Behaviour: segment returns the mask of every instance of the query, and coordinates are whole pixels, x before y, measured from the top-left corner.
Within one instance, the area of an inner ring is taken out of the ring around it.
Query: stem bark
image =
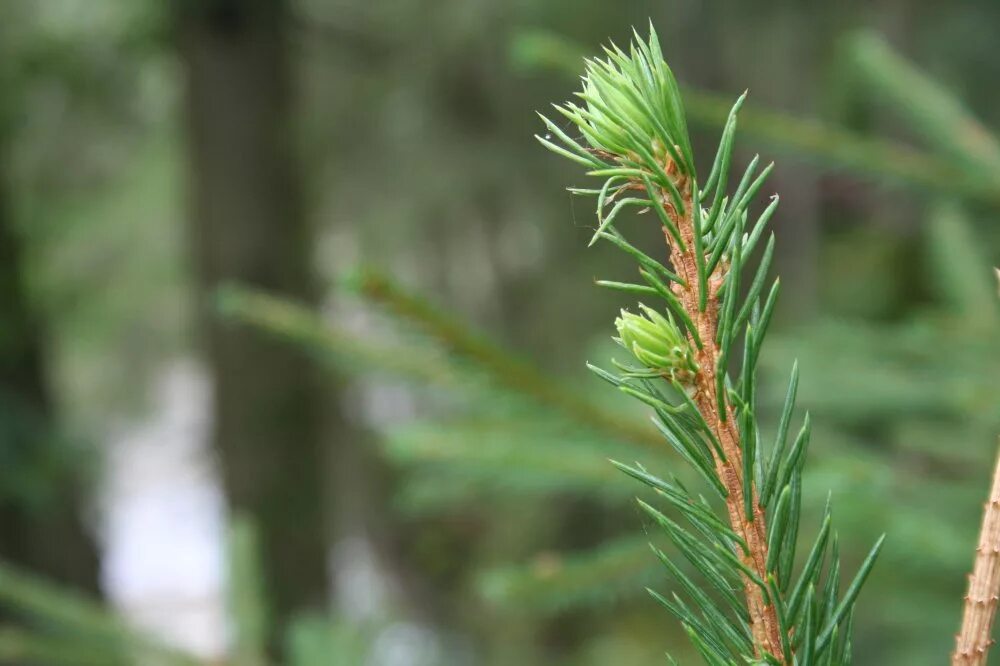
[[[989,498],[986,504],[972,572],[969,578],[968,592],[964,598],[963,621],[956,639],[956,647],[950,663],[954,666],[985,666],[989,649],[995,641],[990,638],[1000,592],[1000,457],[998,457]]]
[[[766,563],[768,558],[767,532],[764,512],[758,502],[757,489],[753,486],[753,520],[747,521],[743,505],[744,483],[753,484],[753,479],[743,479],[742,449],[732,406],[726,401],[724,411],[720,410],[716,400],[716,374],[720,350],[716,343],[719,309],[717,292],[722,280],[708,275],[706,288],[710,291],[704,311],[699,308],[699,293],[692,213],[695,205],[689,190],[684,196],[685,214],[681,216],[669,203],[669,197],[661,193],[664,206],[678,230],[685,245],[684,251],[664,227],[664,233],[675,270],[686,285],[673,285],[674,290],[695,326],[703,346],[698,350],[693,334],[687,333],[699,367],[694,380],[695,391],[693,400],[721,445],[725,461],[713,451],[716,469],[728,492],[726,503],[731,528],[746,542],[747,549],[736,552],[743,564],[761,580],[767,581]],[[764,650],[784,663],[780,627],[775,609],[767,600],[762,589],[748,576],[743,573],[742,578],[752,632],[758,655]]]

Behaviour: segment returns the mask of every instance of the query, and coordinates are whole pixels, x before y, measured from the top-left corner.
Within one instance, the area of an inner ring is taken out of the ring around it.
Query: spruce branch
[[[1000,590],[1000,456],[997,458],[989,499],[985,505],[982,524],[972,572],[969,578],[968,592],[964,598],[963,620],[956,638],[956,646],[951,662],[953,666],[981,666],[987,663],[988,650],[994,642],[991,636]]]
[[[796,582],[792,580],[801,504],[801,474],[811,431],[808,416],[791,446],[786,439],[795,398],[798,371],[794,369],[777,439],[766,456],[757,425],[755,367],[777,297],[779,282],[764,290],[774,246],[773,235],[765,244],[756,273],[747,284],[741,279],[777,202],[777,197],[751,225],[748,210],[773,166],[757,171],[758,157],[751,161],[731,195],[727,193],[737,118],[745,93],[729,112],[716,158],[703,187],[699,185],[678,86],[651,27],[648,41],[636,36],[627,52],[614,45],[605,49],[607,60],[587,60],[580,99],[554,108],[580,132],[579,140],[543,116],[548,134],[537,139],[549,149],[589,168],[588,175],[605,179],[601,189],[571,189],[575,194],[597,196],[598,227],[590,244],[606,239],[635,258],[644,285],[605,281],[598,284],[662,301],[665,314],[640,302],[638,315],[625,312],[616,321],[619,342],[640,364],[639,368],[616,362],[619,375],[591,367],[600,377],[653,408],[657,427],[671,446],[701,474],[707,485],[724,504],[724,518],[717,517],[713,504],[675,480],[658,479],[640,466],[615,465],[655,490],[683,520],[678,522],[643,502],[640,507],[662,528],[683,557],[706,581],[700,586],[669,553],[655,551],[687,599],[652,593],[678,619],[707,663],[845,663],[848,658],[853,605],[882,545],[880,538],[841,597],[836,533],[830,540],[828,517]],[[628,206],[654,212],[664,236],[668,266],[629,244],[618,229],[621,214]],[[740,369],[733,379],[727,371],[736,364]]]
[[[691,380],[692,398],[715,438],[720,442],[723,455],[716,455],[714,460],[717,474],[726,488],[726,506],[730,523],[747,548],[741,555],[743,565],[761,580],[767,579],[769,555],[766,521],[752,477],[744,466],[744,453],[731,400],[724,393],[725,364],[723,350],[715,340],[734,345],[727,329],[719,329],[720,312],[718,292],[723,283],[716,273],[706,275],[703,252],[699,245],[703,235],[697,227],[692,180],[684,179],[678,183],[683,190],[681,211],[670,205],[669,215],[674,226],[679,230],[680,238],[664,233],[673,265],[683,281],[673,289],[692,324],[688,336],[691,346],[695,346],[695,336],[704,342],[694,353],[697,365]],[[781,631],[774,605],[767,602],[764,592],[746,572],[742,577],[754,642],[763,652],[776,655],[781,653]],[[732,296],[723,301],[728,308],[721,312],[727,323],[734,318],[738,273],[730,272],[729,290]],[[661,189],[652,192],[657,199],[664,202],[669,194]],[[739,262],[740,246],[734,245],[733,260]]]

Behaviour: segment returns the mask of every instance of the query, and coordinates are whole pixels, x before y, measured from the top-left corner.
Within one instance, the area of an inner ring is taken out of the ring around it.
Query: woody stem
[[[985,506],[983,520],[972,573],[969,577],[968,591],[964,599],[964,609],[962,625],[956,639],[956,647],[950,663],[954,666],[978,666],[987,664],[987,653],[993,642],[991,634],[1000,588],[1000,459],[998,459],[989,498]]]
[[[698,368],[694,380],[694,402],[720,445],[725,458],[713,451],[715,468],[727,491],[726,505],[730,524],[746,545],[746,550],[738,549],[737,554],[744,565],[762,581],[767,580],[766,564],[768,557],[767,533],[764,513],[758,502],[757,490],[752,479],[744,479],[740,433],[735,424],[733,410],[726,397],[722,398],[724,410],[720,410],[716,397],[716,374],[725,370],[717,368],[721,349],[716,345],[719,310],[716,281],[709,275],[705,287],[710,291],[704,311],[699,306],[699,285],[694,238],[695,229],[692,218],[695,202],[688,191],[684,198],[686,214],[680,214],[670,205],[665,194],[663,202],[684,243],[684,250],[665,228],[664,233],[670,250],[672,265],[685,284],[674,285],[674,290],[697,331],[702,347],[697,349],[693,333],[688,333],[689,340],[695,349]],[[782,661],[781,632],[775,608],[767,602],[763,590],[747,575],[743,573],[742,578],[752,634],[758,654],[765,651]],[[752,520],[748,520],[743,507],[744,486],[750,483],[753,494]]]

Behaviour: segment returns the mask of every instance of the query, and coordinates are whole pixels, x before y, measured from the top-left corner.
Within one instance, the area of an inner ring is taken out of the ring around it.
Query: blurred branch
[[[578,394],[441,313],[415,295],[405,292],[387,277],[368,270],[353,280],[352,288],[364,298],[387,309],[394,316],[418,327],[446,350],[454,359],[468,362],[492,384],[528,401],[529,405],[541,407],[540,416],[555,414],[570,424],[610,439],[601,441],[606,455],[608,446],[618,444],[619,455],[628,458],[635,451],[620,448],[623,443],[632,443],[667,456],[673,455],[654,429],[634,426],[606,407]],[[218,304],[223,315],[263,330],[302,347],[323,361],[358,371],[382,370],[398,376],[464,393],[469,391],[473,374],[452,363],[452,357],[436,357],[417,345],[402,347],[397,343],[373,341],[371,337],[341,330],[329,325],[313,311],[282,298],[236,286],[228,286],[218,291]],[[559,437],[570,438],[579,443],[588,436],[586,431],[560,433]],[[423,453],[431,459],[445,455],[433,446]]]
[[[866,31],[855,33],[846,40],[847,55],[861,82],[871,88],[872,93],[910,121],[913,126],[932,146],[971,174],[989,173],[991,181],[996,182],[1000,167],[1000,144],[995,135],[977,120],[955,96],[938,83],[925,75],[895,53],[880,35]]]
[[[989,271],[990,265],[983,254],[981,240],[977,239],[972,224],[960,206],[952,201],[938,201],[931,207],[927,229],[927,243],[937,278],[933,283],[940,296],[960,314],[964,321],[981,329],[993,328],[1000,322],[994,288]]]
[[[392,459],[403,464],[411,463],[429,464],[442,463],[459,465],[464,478],[476,476],[491,485],[517,489],[521,492],[540,489],[547,493],[559,490],[575,490],[593,497],[618,503],[635,495],[625,477],[607,462],[608,449],[603,441],[591,442],[571,431],[562,430],[546,431],[544,425],[525,420],[519,415],[508,419],[480,418],[396,429],[387,436],[385,447]],[[614,455],[627,459],[638,458],[641,452],[618,446]],[[656,458],[656,466],[663,464],[672,466],[667,447],[663,447],[663,455]],[[691,481],[691,475],[683,474],[685,482]]]
[[[19,663],[24,659],[40,659],[43,663],[106,664],[121,664],[125,654],[141,655],[141,663],[155,663],[167,666],[195,666],[200,663],[197,659],[139,634],[117,617],[94,602],[27,573],[7,563],[0,562],[0,602],[20,616],[26,616],[60,637],[54,641],[48,633],[23,633],[19,630],[6,630],[0,634],[0,659],[12,659]],[[79,660],[68,659],[73,649],[79,656]],[[60,661],[61,655],[66,655],[66,661]]]
[[[1000,179],[974,177],[937,158],[899,143],[869,138],[816,121],[749,107],[741,111],[739,128],[749,135],[781,147],[819,158],[833,165],[871,176],[882,177],[888,180],[970,198],[1000,207]],[[721,126],[725,120],[732,102],[723,96],[685,88],[686,108],[693,122]]]
[[[478,588],[484,597],[494,603],[515,607],[521,610],[530,609],[545,612],[557,611],[576,604],[602,602],[613,598],[636,595],[642,592],[643,583],[648,583],[658,574],[659,568],[650,556],[649,536],[624,537],[586,551],[573,553],[540,552],[528,563],[491,569],[478,576]]]
[[[101,645],[81,645],[79,641],[54,640],[51,636],[40,635],[13,627],[5,627],[0,630],[0,663],[11,664],[45,664],[51,666],[106,666],[126,663],[119,654]]]
[[[570,417],[573,422],[583,424],[614,438],[656,448],[662,447],[662,441],[652,428],[638,427],[597,403],[582,397],[529,364],[507,352],[489,340],[476,334],[462,324],[446,315],[415,295],[407,292],[386,276],[369,270],[361,273],[353,281],[356,290],[367,299],[388,309],[396,316],[412,323],[440,342],[451,352],[476,364],[502,386],[543,403]]]
[[[414,295],[404,291],[387,277],[367,270],[353,279],[353,286],[363,297],[388,309],[396,316],[418,326],[452,353],[475,364],[500,386],[546,405],[569,417],[572,422],[587,426],[615,439],[660,449],[663,443],[652,428],[637,427],[601,405],[582,397],[486,339],[476,335]],[[395,347],[381,348],[357,337],[331,328],[309,310],[276,297],[238,287],[228,287],[219,292],[220,306],[224,314],[282,336],[322,354],[325,358],[358,355],[401,375],[460,386],[458,376],[451,376],[433,359],[412,356]]]
[[[238,321],[255,326],[301,346],[327,364],[351,366],[352,370],[379,368],[408,379],[445,387],[462,388],[463,384],[459,376],[437,360],[418,350],[363,340],[358,336],[329,325],[311,309],[265,293],[235,286],[228,286],[219,290],[217,297],[221,313]]]

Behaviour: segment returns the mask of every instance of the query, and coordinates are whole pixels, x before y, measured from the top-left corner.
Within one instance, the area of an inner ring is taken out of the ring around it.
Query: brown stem
[[[673,237],[664,229],[673,267],[686,284],[672,287],[695,326],[703,346],[695,355],[699,368],[694,380],[694,400],[699,410],[720,443],[725,456],[725,461],[713,451],[716,470],[728,492],[726,501],[730,524],[746,543],[747,551],[738,551],[743,564],[761,580],[767,580],[766,564],[768,553],[765,515],[758,502],[757,488],[750,488],[754,495],[752,521],[746,520],[743,504],[744,483],[753,483],[752,479],[744,481],[740,435],[735,425],[732,407],[726,402],[724,413],[720,413],[716,400],[716,369],[720,351],[715,343],[718,326],[718,307],[717,292],[722,279],[710,275],[707,287],[710,292],[705,311],[700,311],[693,222],[691,216],[694,205],[689,190],[684,197],[686,215],[680,215],[669,203],[668,196],[661,195],[664,206],[681,235],[685,246],[683,251]],[[760,587],[747,575],[742,575],[750,625],[758,655],[764,650],[782,661],[781,630],[774,607],[768,604]],[[690,343],[696,349],[694,338],[689,332]]]
[[[989,500],[985,505],[983,520],[972,573],[969,578],[968,592],[964,599],[964,609],[962,625],[956,637],[956,647],[951,660],[952,666],[981,666],[987,664],[987,653],[993,642],[991,632],[1000,591],[1000,458],[997,460]]]

